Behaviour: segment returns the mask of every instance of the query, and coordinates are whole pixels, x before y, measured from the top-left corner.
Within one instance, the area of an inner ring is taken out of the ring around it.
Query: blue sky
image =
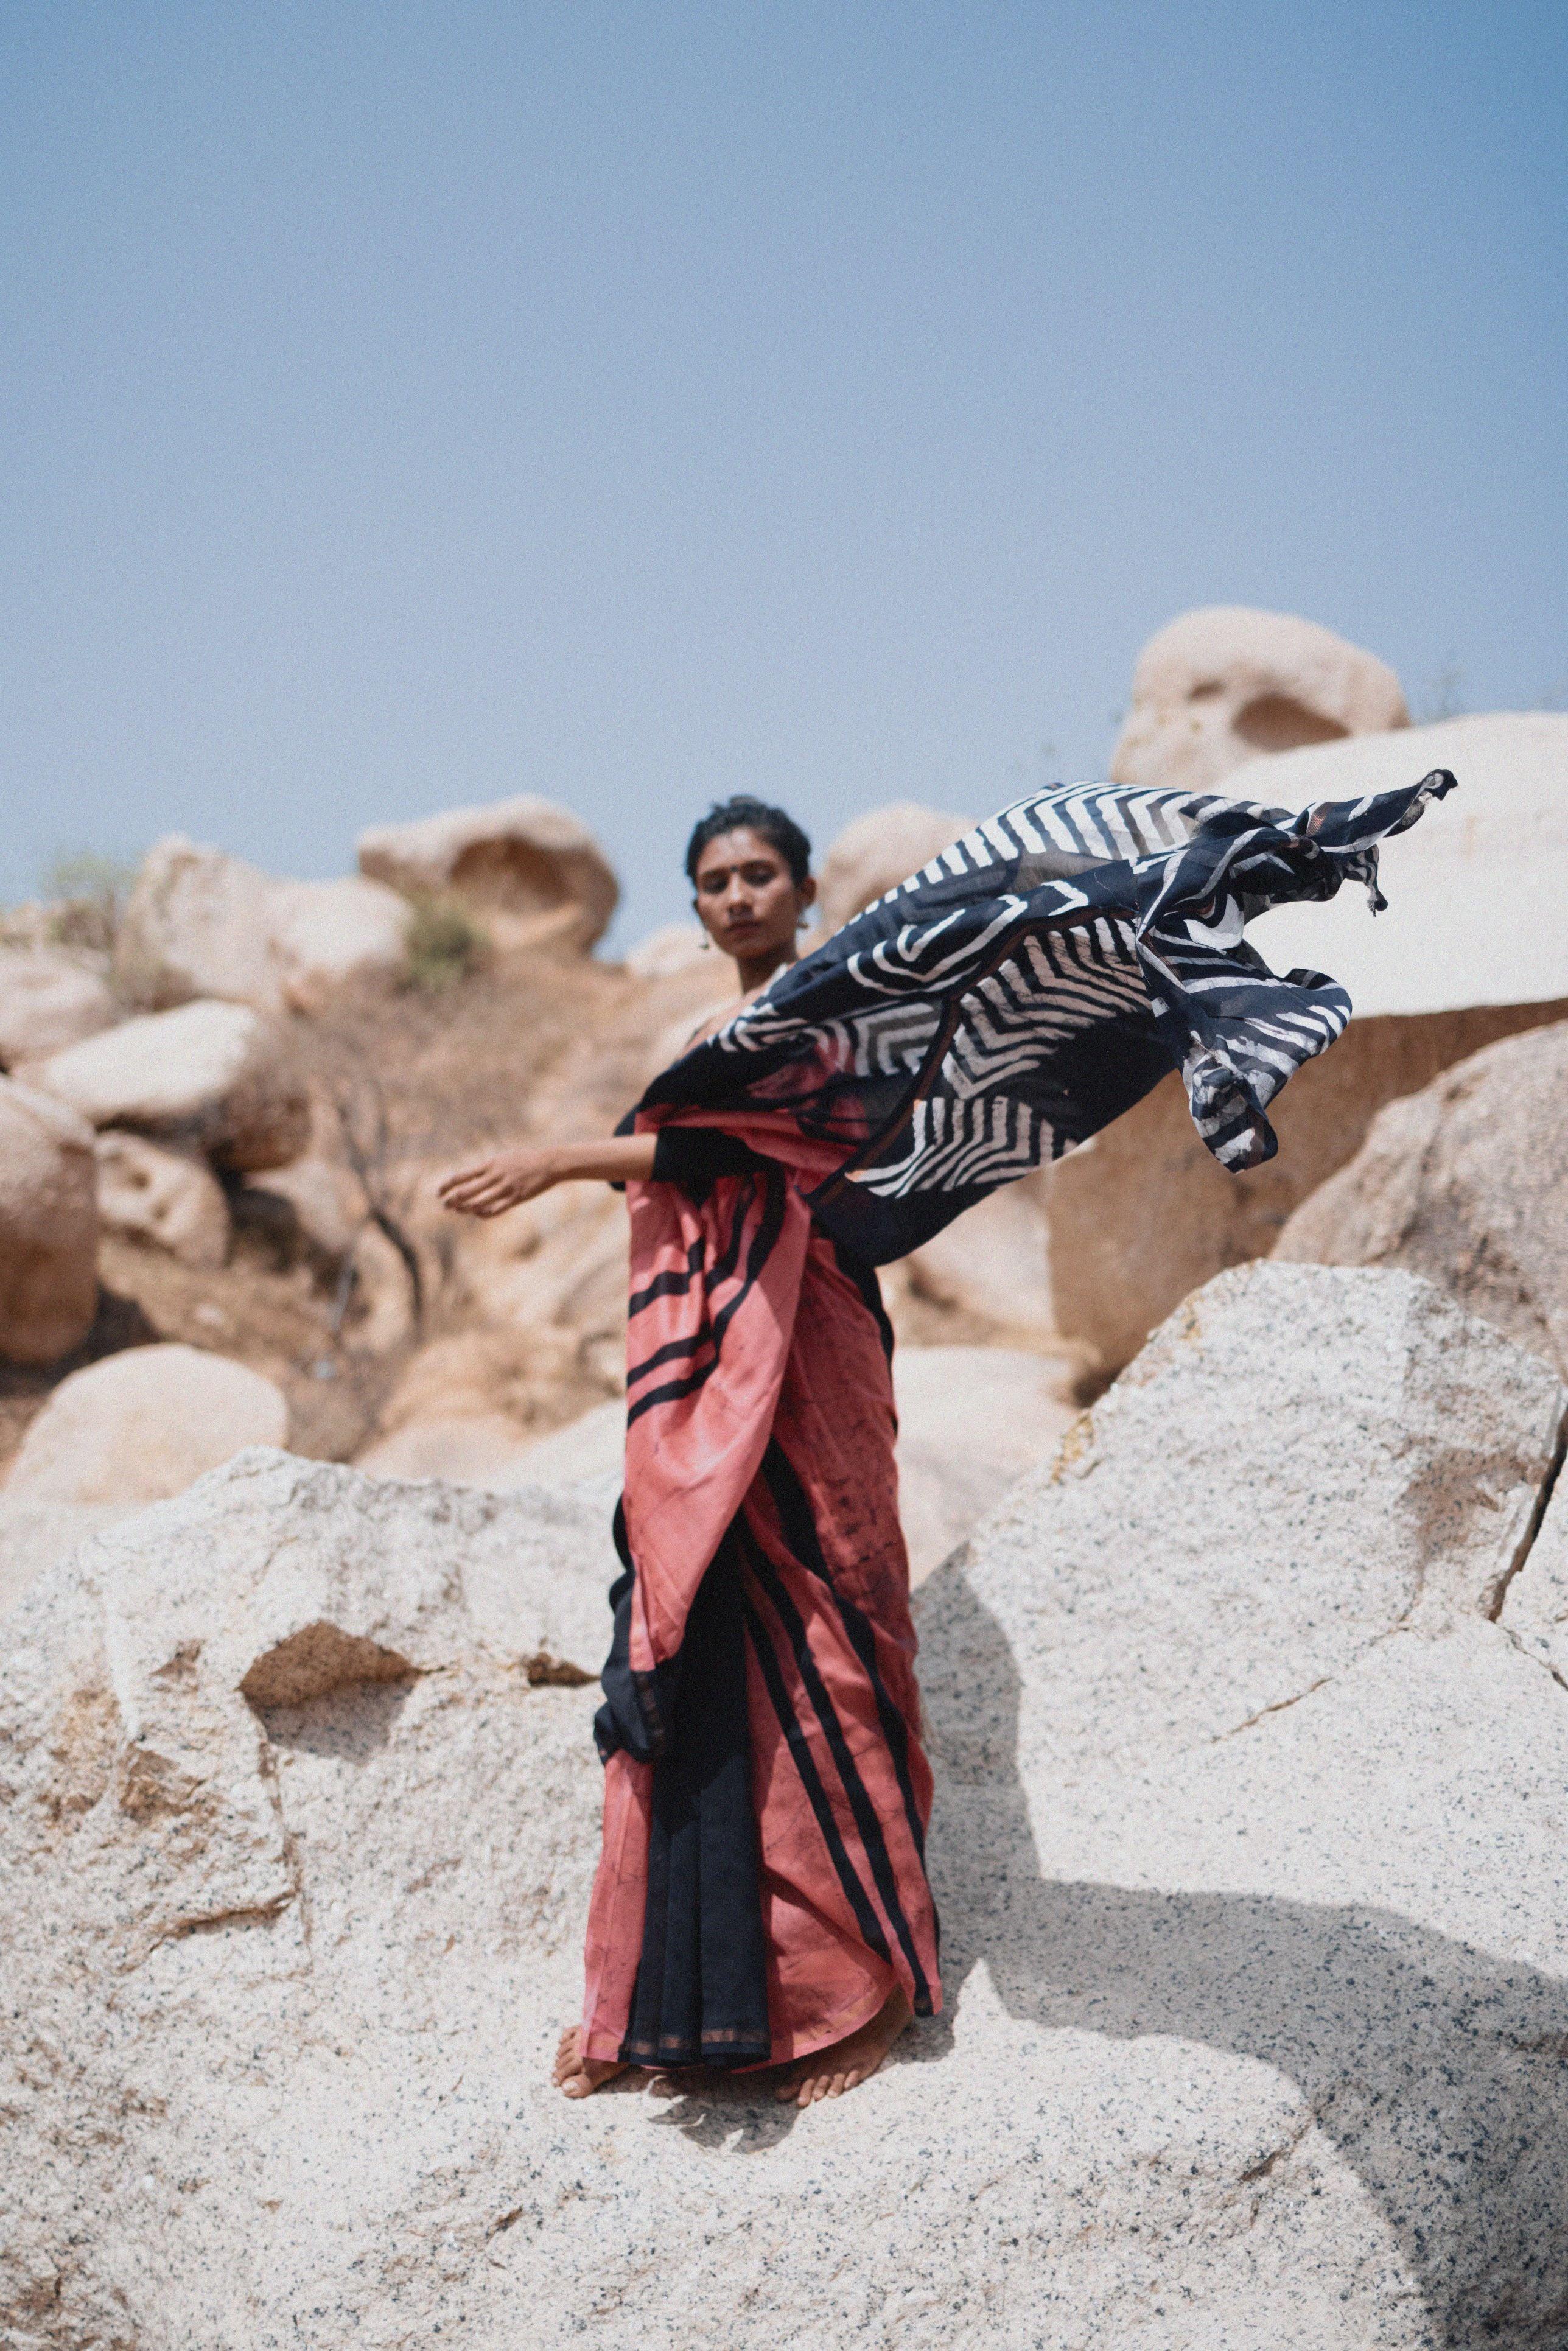
[[[981,811],[1032,782],[1103,771],[1139,644],[1179,609],[1225,600],[1303,611],[1391,660],[1418,704],[1453,663],[1469,708],[1567,702],[1568,10],[1553,6],[873,5],[525,5],[10,3],[0,6],[0,311],[5,354],[0,517],[0,897],[26,894],[50,855],[87,845],[127,855],[176,828],[300,875],[348,870],[361,826],[523,789],[565,800],[605,840],[627,888],[621,940],[685,910],[678,859],[693,816],[736,788],[785,799],[824,843],[852,814],[894,796]]]

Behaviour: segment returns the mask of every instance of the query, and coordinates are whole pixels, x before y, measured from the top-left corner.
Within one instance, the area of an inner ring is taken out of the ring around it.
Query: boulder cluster
[[[930,1837],[947,2001],[862,2090],[802,2114],[752,2080],[630,2079],[576,2106],[548,2087],[548,2053],[573,2011],[600,1792],[591,1736],[622,1425],[623,1211],[601,1187],[566,1186],[497,1222],[456,1227],[433,1206],[434,1176],[486,1144],[602,1130],[721,993],[727,967],[674,928],[612,965],[591,956],[617,895],[610,862],[568,811],[523,799],[367,834],[355,880],[289,883],[178,839],[144,861],[110,936],[84,946],[61,906],[12,916],[0,949],[0,1949],[8,2031],[0,2062],[0,2339],[36,2350],[600,2343],[1066,2351],[1269,2343],[1294,2351],[1451,2351],[1560,2343],[1568,2322],[1568,1500],[1560,1483],[1568,1391],[1568,717],[1500,715],[1414,728],[1385,665],[1304,621],[1218,609],[1173,623],[1143,656],[1113,772],[1296,808],[1453,768],[1461,797],[1385,852],[1386,915],[1345,902],[1263,918],[1260,951],[1345,978],[1359,1018],[1281,1098],[1280,1160],[1237,1179],[1206,1160],[1173,1081],[1096,1140],[890,1270],[902,1481],[938,1803]],[[904,803],[853,823],[822,861],[822,921],[838,924],[943,849],[971,820]]]

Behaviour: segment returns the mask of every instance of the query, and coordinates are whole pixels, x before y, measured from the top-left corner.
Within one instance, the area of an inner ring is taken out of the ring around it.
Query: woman
[[[779,2095],[806,2105],[867,2079],[912,2018],[940,2008],[936,1919],[923,1859],[932,1782],[919,1739],[906,1563],[898,1528],[887,1332],[873,1269],[919,1246],[975,1200],[1095,1133],[1177,1067],[1205,1144],[1232,1170],[1273,1155],[1267,1105],[1295,1068],[1338,1038],[1351,1008],[1345,992],[1319,973],[1271,974],[1241,934],[1271,904],[1331,896],[1350,878],[1377,896],[1377,845],[1454,783],[1437,770],[1406,790],[1291,814],[1207,795],[1080,786],[1031,794],[977,829],[800,962],[793,937],[810,896],[805,838],[779,810],[732,801],[697,827],[686,862],[704,926],[737,959],[743,999],[648,1090],[625,1134],[601,1144],[503,1154],[447,1180],[442,1196],[460,1212],[492,1216],[570,1176],[626,1183],[632,1227],[626,1467],[615,1633],[596,1730],[606,1765],[604,1841],[589,1917],[584,2019],[562,2037],[555,2079],[581,2096],[628,2066],[786,2064]]]
[[[779,1133],[771,1160],[732,1134],[665,1127],[588,1144],[507,1153],[448,1179],[441,1196],[458,1212],[492,1216],[572,1176],[626,1183],[633,1232],[624,1558],[639,1562],[668,1637],[658,1661],[633,1608],[634,1575],[617,1587],[617,1634],[598,1731],[607,1771],[604,1849],[590,1917],[586,2020],[563,2036],[555,2078],[570,2096],[584,2095],[635,2061],[651,2065],[790,2064],[779,2095],[807,2104],[866,2079],[914,2014],[939,2005],[935,1920],[922,1858],[931,1780],[919,1744],[907,1563],[897,1518],[888,1332],[872,1268],[849,1259],[805,1210],[800,1185],[830,1163]],[[807,837],[782,811],[740,798],[713,810],[694,832],[685,861],[699,919],[736,965],[741,997],[692,1040],[724,1024],[797,957],[797,933],[815,895]],[[716,1328],[725,1378],[687,1382],[713,1354]]]

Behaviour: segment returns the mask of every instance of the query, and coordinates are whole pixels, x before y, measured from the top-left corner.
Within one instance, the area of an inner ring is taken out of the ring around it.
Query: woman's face
[[[733,957],[751,962],[790,947],[801,914],[816,894],[811,878],[797,886],[783,853],[753,830],[744,827],[713,837],[700,853],[695,877],[695,903],[698,916],[716,946]]]

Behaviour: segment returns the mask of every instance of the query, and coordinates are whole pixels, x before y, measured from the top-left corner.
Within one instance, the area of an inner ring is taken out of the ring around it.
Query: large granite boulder
[[[972,1345],[899,1346],[894,1358],[900,1510],[914,1583],[924,1582],[1017,1478],[1047,1456],[1075,1414],[1065,1395],[1061,1361],[1027,1350]],[[523,1485],[588,1485],[612,1497],[618,1490],[624,1452],[625,1404],[619,1398],[594,1405],[542,1437],[518,1426],[527,1405],[527,1388],[484,1374],[483,1356],[501,1341],[497,1332],[433,1343],[412,1368],[424,1375],[404,1383],[384,1416],[387,1431],[357,1457],[356,1467],[377,1478],[434,1478],[501,1492]],[[571,1368],[561,1362],[553,1374],[562,1394]],[[548,1395],[548,1359],[536,1375]],[[533,1347],[552,1335],[542,1330],[530,1335]]]
[[[1379,852],[1389,906],[1369,920],[1364,893],[1348,887],[1328,904],[1278,907],[1260,919],[1249,935],[1276,969],[1301,964],[1330,971],[1350,989],[1358,1016],[1405,1019],[1568,1000],[1568,926],[1561,918],[1568,870],[1568,712],[1490,713],[1453,718],[1398,733],[1259,760],[1227,778],[1226,794],[1299,810],[1322,799],[1348,799],[1396,788],[1437,767],[1452,769],[1459,789]]]
[[[64,1101],[97,1127],[114,1126],[202,1150],[226,1169],[240,1173],[282,1166],[304,1151],[309,1130],[308,1094],[282,1032],[248,1005],[204,999],[132,1019],[28,1066],[32,1083]]]
[[[894,1358],[900,1515],[914,1583],[920,1585],[955,1549],[1021,1474],[1046,1459],[1076,1415],[1063,1390],[1061,1362],[1028,1351],[989,1345],[900,1346]]]
[[[55,1363],[82,1341],[94,1320],[98,1301],[96,1173],[92,1130],[76,1113],[48,1094],[0,1076],[0,1358],[30,1365]]]
[[[941,1308],[971,1325],[1029,1335],[1034,1343],[1051,1345],[1057,1333],[1051,1279],[1048,1207],[1050,1177],[1043,1169],[1002,1186],[969,1208],[934,1238],[883,1272],[883,1289],[896,1330],[908,1297]]]
[[[641,980],[658,980],[679,976],[702,966],[703,957],[714,962],[716,953],[699,922],[663,925],[639,941],[624,956],[626,970]]]
[[[1397,678],[1384,663],[1325,628],[1295,616],[1239,607],[1205,607],[1183,613],[1146,643],[1134,668],[1132,702],[1109,766],[1112,778],[1124,784],[1197,789],[1209,788],[1253,757],[1405,726],[1407,713]]]
[[[118,930],[115,952],[119,982],[131,999],[152,1010],[169,1009],[202,997],[238,1001],[275,1014],[284,1007],[281,976],[271,934],[268,875],[215,848],[174,833],[158,841],[142,859]]]
[[[615,874],[598,841],[573,814],[550,801],[525,795],[485,806],[449,810],[415,821],[375,827],[360,836],[359,862],[363,874],[408,895],[449,895],[473,909],[504,945],[558,935],[587,947],[604,931],[620,895]]]
[[[872,2085],[801,2116],[753,2080],[624,2084],[574,2107],[548,2086],[554,2036],[579,2003],[580,1931],[596,1848],[600,1775],[590,1736],[611,1566],[601,1513],[572,1496],[458,1494],[256,1452],[75,1553],[7,1618],[0,1698],[0,1954],[12,2014],[0,2123],[13,2217],[0,2251],[0,2325],[41,2351],[93,2342],[397,2346],[458,2339],[485,2351],[595,2342],[1043,2351],[1269,2345],[1283,2351],[1535,2351],[1560,2333],[1568,2270],[1559,2218],[1568,2177],[1568,1886],[1560,1826],[1568,1700],[1532,1646],[1568,1608],[1547,1593],[1520,1618],[1552,1522],[1529,1549],[1566,1400],[1547,1369],[1410,1276],[1268,1266],[1225,1276],[1192,1304],[921,1595],[922,1668],[940,1793],[930,1848],[945,1927],[946,2018],[914,2031]]]
[[[1568,1377],[1568,1022],[1494,1044],[1448,1071],[1419,1093],[1390,1103],[1375,1118],[1360,1152],[1296,1209],[1275,1245],[1275,1259],[1331,1264],[1398,1267],[1425,1276]]]
[[[116,967],[121,987],[135,1002],[164,1010],[203,997],[244,1003],[266,1013],[319,1013],[343,982],[365,972],[395,972],[404,962],[411,911],[405,900],[381,883],[352,876],[319,881],[277,880],[217,849],[173,834],[156,843],[141,865],[116,940]]]
[[[587,1361],[605,1381],[617,1382],[623,1373],[629,1239],[622,1200],[601,1183],[568,1182],[499,1218],[460,1222],[451,1240],[456,1292],[478,1316],[490,1323],[531,1334],[552,1328],[574,1334]]]
[[[1345,888],[1331,904],[1282,908],[1261,917],[1248,935],[1275,970],[1300,965],[1328,971],[1350,988],[1355,1015],[1343,1039],[1297,1074],[1270,1113],[1281,1146],[1275,1161],[1238,1176],[1218,1167],[1195,1134],[1178,1079],[1166,1079],[1142,1103],[1051,1171],[1047,1199],[1053,1307],[1059,1330],[1117,1369],[1182,1297],[1224,1266],[1270,1254],[1294,1209],[1358,1151],[1377,1112],[1494,1040],[1568,1017],[1568,927],[1560,911],[1568,890],[1568,715],[1531,714],[1465,718],[1262,758],[1226,778],[1226,793],[1291,808],[1390,789],[1439,766],[1453,769],[1461,789],[1381,851],[1389,909],[1374,919],[1359,887]]]
[[[604,1384],[584,1370],[579,1343],[570,1332],[546,1325],[534,1329],[476,1329],[430,1341],[411,1358],[379,1416],[376,1439],[357,1456],[357,1466],[376,1476],[413,1479],[437,1477],[456,1484],[492,1485],[500,1473],[517,1469],[528,1483],[527,1450],[542,1431],[577,1416],[604,1395]]]
[[[283,1445],[288,1426],[287,1401],[273,1381],[238,1363],[177,1342],[123,1350],[70,1374],[56,1389],[27,1429],[5,1482],[5,1498],[79,1505],[145,1503],[179,1494],[198,1478],[252,1444]]]
[[[1445,2351],[1553,2341],[1568,2302],[1568,2251],[1556,2218],[1568,2173],[1568,1884],[1558,1817],[1568,1753],[1568,1698],[1529,1645],[1562,1639],[1564,1591],[1539,1593],[1535,1517],[1560,1451],[1565,1393],[1549,1370],[1409,1275],[1267,1265],[1225,1273],[1181,1309],[1045,1468],[1022,1481],[922,1597],[923,1680],[942,1795],[934,1836],[960,2051],[974,2000],[1019,2073],[988,2126],[1015,2252],[1001,2253],[1005,2279],[1033,2261],[1035,2342],[1391,2346]],[[1014,2343],[1000,2316],[965,2339]],[[974,2246],[968,2274],[991,2276],[989,2244]]]
[[[45,1571],[70,1554],[91,1535],[131,1516],[141,1504],[84,1504],[13,1496],[0,1489],[0,1616],[16,1603]]]
[[[1549,1499],[1538,1533],[1521,1569],[1508,1587],[1499,1622],[1523,1651],[1546,1667],[1566,1690],[1568,1687],[1568,1485],[1559,1477]]]
[[[820,865],[818,910],[821,935],[826,935],[927,864],[973,827],[977,820],[914,802],[897,802],[879,807],[853,820],[837,837]]]
[[[314,881],[278,881],[270,885],[267,902],[270,936],[284,1001],[290,1009],[311,1016],[321,1013],[340,986],[365,974],[396,975],[405,965],[412,911],[406,900],[383,884],[357,875]]]
[[[66,952],[43,946],[0,946],[0,1068],[7,1069],[41,1057],[112,1025],[120,1014],[112,991],[99,972]]]

